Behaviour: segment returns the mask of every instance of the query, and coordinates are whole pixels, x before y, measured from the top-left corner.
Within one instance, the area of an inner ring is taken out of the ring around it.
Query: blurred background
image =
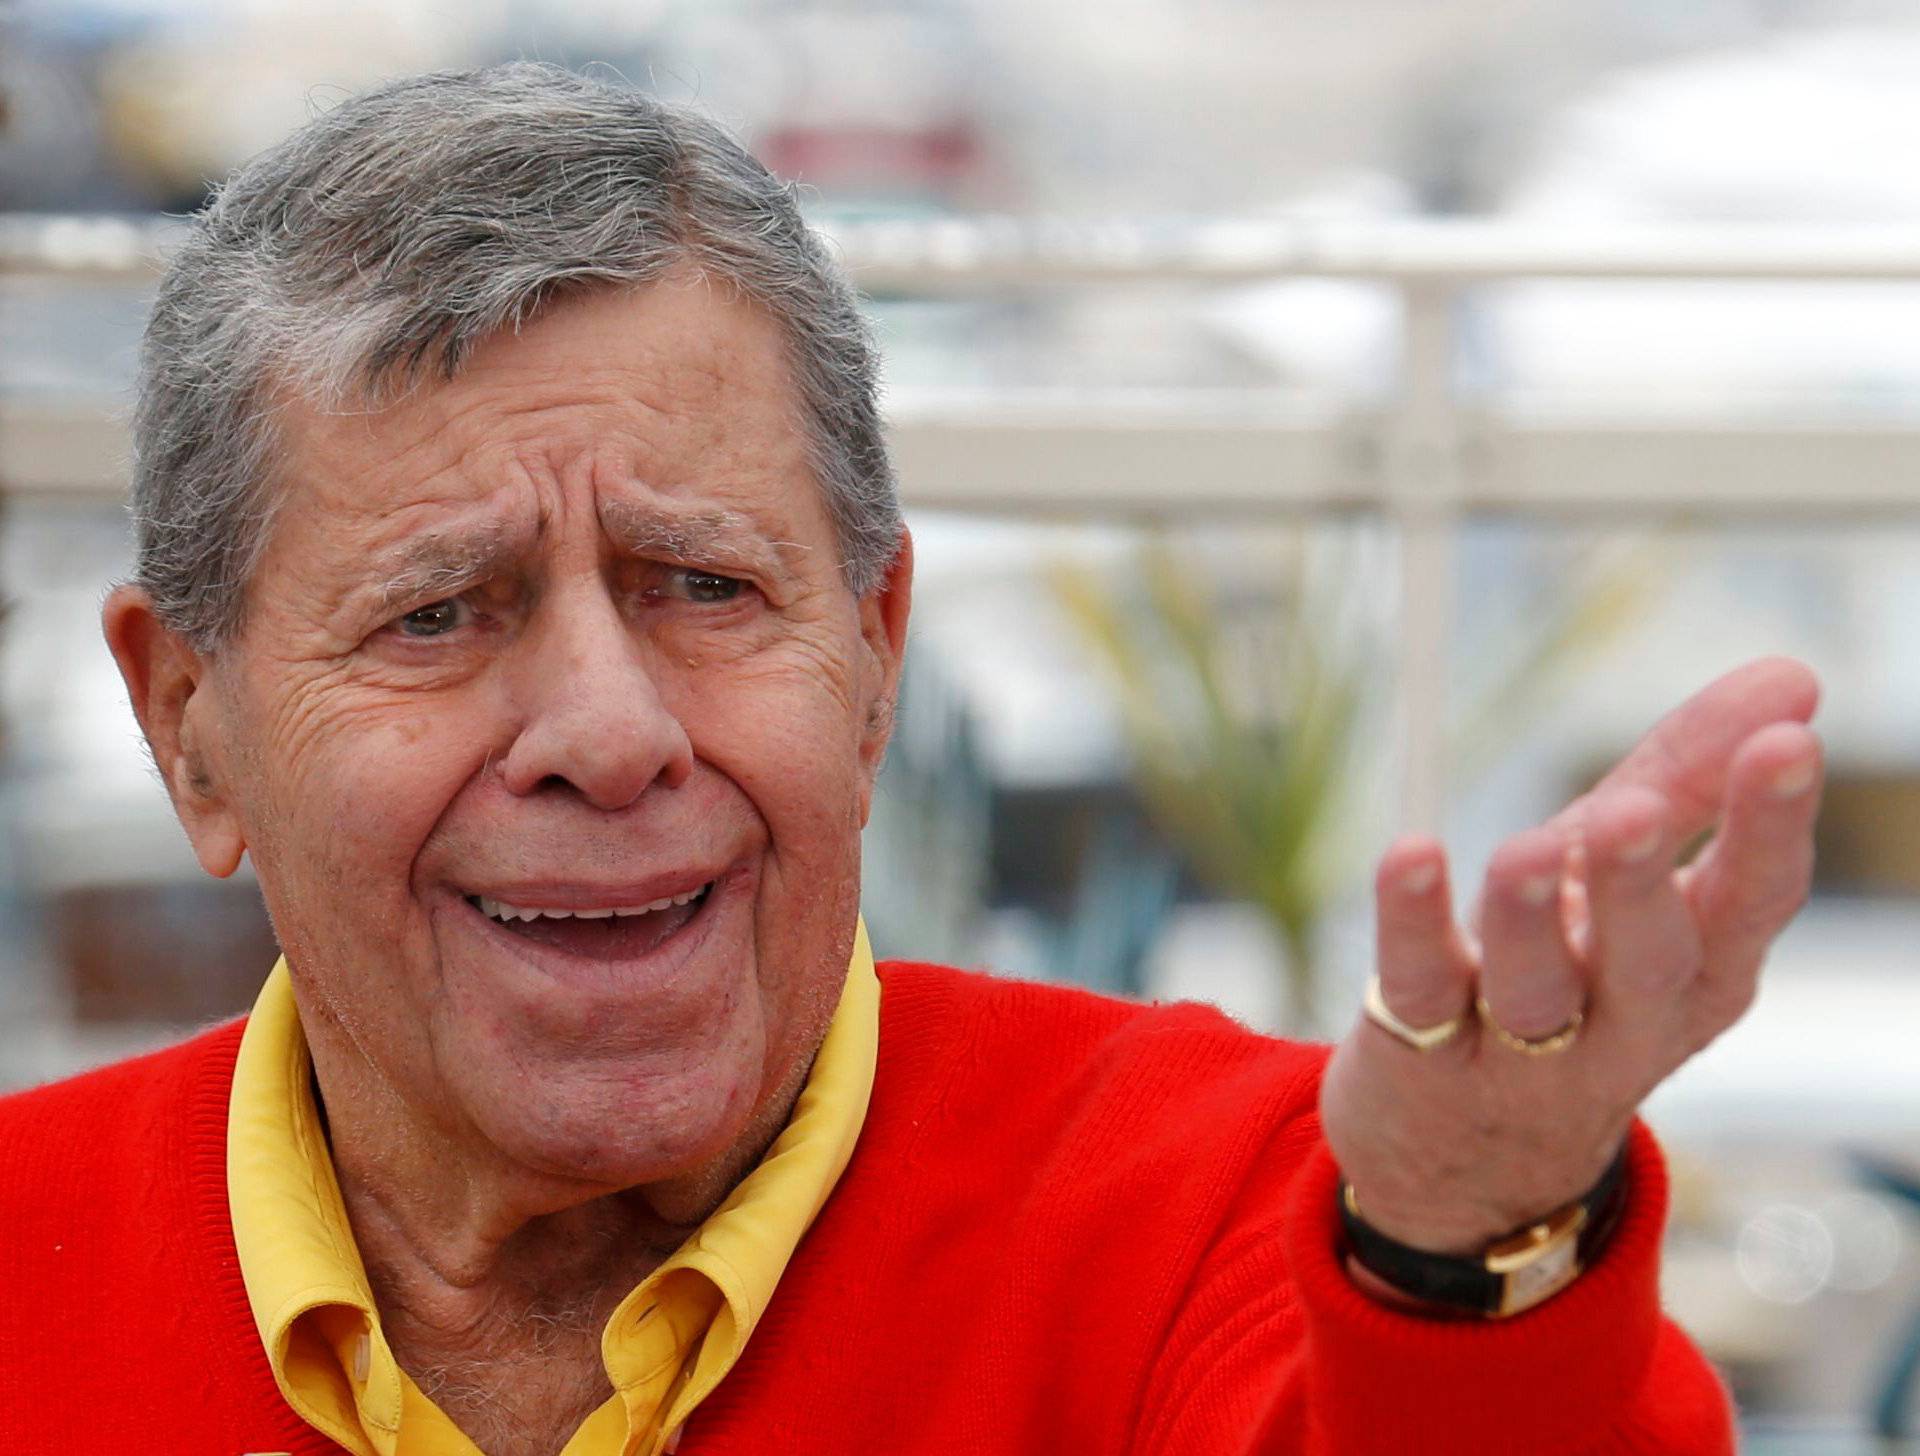
[[[871,299],[887,359],[887,412],[920,560],[910,681],[868,848],[867,914],[878,949],[1156,997],[1207,998],[1263,1030],[1336,1037],[1354,1016],[1371,957],[1365,892],[1372,858],[1401,827],[1441,829],[1469,886],[1501,835],[1555,810],[1696,685],[1756,653],[1794,652],[1820,667],[1833,772],[1815,900],[1781,944],[1756,1011],[1658,1094],[1649,1111],[1676,1173],[1666,1297],[1736,1387],[1756,1453],[1896,1451],[1920,1324],[1920,569],[1920,18],[1909,4],[1822,0],[1256,0],[664,0],[354,0],[318,8],[268,0],[17,0],[0,8],[0,1088],[62,1075],[244,1009],[275,952],[252,886],[201,879],[151,774],[95,623],[99,598],[129,562],[123,497],[131,359],[159,261],[212,180],[339,97],[393,73],[527,56],[590,67],[709,109],[792,178]]]

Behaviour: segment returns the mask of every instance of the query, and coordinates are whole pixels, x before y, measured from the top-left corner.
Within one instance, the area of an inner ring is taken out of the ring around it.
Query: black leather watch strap
[[[1349,1249],[1360,1265],[1388,1284],[1418,1301],[1492,1317],[1517,1313],[1549,1297],[1597,1258],[1625,1206],[1625,1146],[1585,1197],[1496,1241],[1480,1256],[1448,1256],[1420,1250],[1394,1240],[1366,1223],[1347,1183],[1340,1184],[1340,1213]]]

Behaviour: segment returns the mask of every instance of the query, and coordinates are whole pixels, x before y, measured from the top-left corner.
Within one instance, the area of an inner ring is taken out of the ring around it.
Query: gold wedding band
[[[1453,1038],[1468,1018],[1463,1014],[1425,1028],[1416,1028],[1401,1020],[1385,1004],[1379,978],[1376,974],[1369,981],[1363,1002],[1365,1017],[1401,1042],[1420,1052],[1431,1051]]]
[[[1578,1010],[1562,1027],[1547,1035],[1535,1038],[1521,1037],[1501,1026],[1492,1013],[1484,995],[1476,997],[1476,1009],[1485,1026],[1500,1043],[1512,1050],[1534,1057],[1553,1055],[1567,1050],[1576,1040],[1584,1021],[1584,1010]]]

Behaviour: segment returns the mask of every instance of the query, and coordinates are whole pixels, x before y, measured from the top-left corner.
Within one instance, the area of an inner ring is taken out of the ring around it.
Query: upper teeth
[[[700,897],[710,886],[705,885],[684,894],[638,905],[591,909],[525,908],[481,895],[474,898],[484,915],[503,921],[529,921],[542,918],[608,918],[618,915],[635,915],[659,911],[687,904]]]

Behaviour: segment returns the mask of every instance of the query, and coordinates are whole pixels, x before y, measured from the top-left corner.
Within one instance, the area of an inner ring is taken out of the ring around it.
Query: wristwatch
[[[1492,1318],[1506,1318],[1531,1309],[1562,1290],[1595,1261],[1617,1223],[1626,1199],[1625,1146],[1587,1195],[1500,1238],[1476,1256],[1441,1255],[1404,1245],[1366,1224],[1350,1184],[1340,1184],[1340,1213],[1350,1252],[1359,1264],[1396,1290],[1422,1302]]]

